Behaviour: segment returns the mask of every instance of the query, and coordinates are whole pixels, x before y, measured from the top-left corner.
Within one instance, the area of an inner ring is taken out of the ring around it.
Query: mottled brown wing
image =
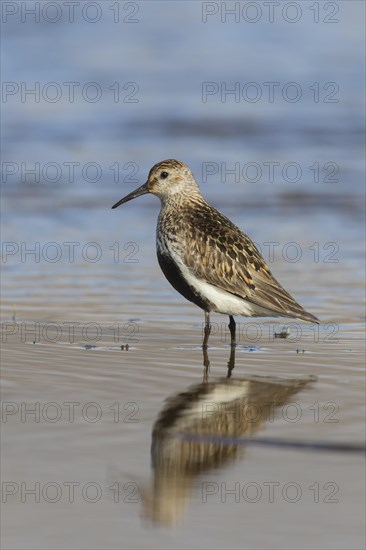
[[[194,219],[184,227],[186,247],[184,261],[196,276],[215,286],[280,315],[298,318],[311,322],[317,322],[317,318],[305,311],[283,288],[273,276],[261,255],[250,238],[243,233],[228,219],[216,210],[205,211],[204,206],[198,216],[196,208]]]

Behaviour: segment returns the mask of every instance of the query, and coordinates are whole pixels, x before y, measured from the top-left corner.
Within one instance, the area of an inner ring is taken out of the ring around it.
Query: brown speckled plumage
[[[251,316],[281,316],[295,318],[310,322],[318,322],[314,316],[303,309],[278,282],[273,276],[263,258],[249,237],[245,234],[226,217],[204,200],[189,168],[184,163],[174,160],[167,160],[155,165],[150,171],[146,184],[120,201],[115,206],[146,192],[151,192],[160,198],[162,205],[157,224],[157,253],[160,267],[171,284],[186,298],[205,310],[207,316],[210,311],[217,311],[231,315],[237,314]],[[237,309],[242,302],[244,312],[233,311],[230,305],[226,312],[224,302],[227,297],[228,302],[234,301]]]

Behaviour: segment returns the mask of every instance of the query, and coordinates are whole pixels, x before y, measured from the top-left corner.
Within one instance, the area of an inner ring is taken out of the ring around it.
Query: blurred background
[[[343,401],[345,416],[337,437],[358,440],[362,423],[360,381],[362,369],[364,214],[364,89],[365,3],[357,1],[307,2],[98,1],[100,2],[2,2],[1,54],[2,74],[2,322],[122,324],[124,340],[136,326],[139,337],[128,357],[102,351],[100,357],[85,360],[85,338],[78,334],[76,356],[66,356],[73,373],[64,371],[66,348],[40,338],[43,347],[24,347],[18,330],[5,373],[12,400],[74,400],[137,401],[142,413],[134,431],[113,427],[87,434],[82,423],[79,430],[59,434],[50,423],[37,433],[18,423],[8,435],[9,468],[7,478],[54,479],[56,470],[67,479],[85,475],[96,480],[111,468],[138,481],[149,473],[149,446],[151,427],[163,399],[201,376],[200,349],[202,311],[182,299],[163,278],[155,257],[155,228],[159,205],[157,198],[148,195],[111,212],[111,205],[144,182],[152,165],[166,158],[180,159],[190,166],[206,199],[228,216],[256,242],[277,278],[303,306],[321,319],[321,331],[330,334],[329,323],[334,323],[341,342],[325,354],[317,347],[296,374],[324,374],[323,384],[309,400]],[[345,520],[352,504],[353,518],[362,510],[361,501],[344,499],[335,512],[327,510],[323,524],[312,502],[293,518],[287,534],[281,527],[287,519],[287,509],[255,508],[249,514],[247,540],[241,530],[241,511],[225,508],[226,528],[222,529],[223,507],[194,508],[175,539],[171,533],[143,530],[136,509],[124,505],[122,514],[110,503],[92,513],[83,502],[77,509],[65,506],[54,519],[49,505],[35,510],[26,520],[23,504],[14,504],[7,523],[6,540],[7,548],[93,548],[218,547],[327,548],[362,547],[362,538],[353,523]],[[291,376],[292,364],[285,347],[272,365],[266,345],[259,343],[255,357],[256,373]],[[346,479],[345,461],[334,457],[333,472],[326,457],[322,464],[329,477]],[[246,471],[258,477],[257,467],[275,479],[271,464],[253,455]],[[299,459],[279,453],[284,475]],[[225,366],[222,340],[213,339],[213,351]],[[357,469],[343,495],[358,487]],[[352,369],[341,353],[354,350]],[[71,470],[66,450],[75,445]],[[270,523],[265,536],[260,517]],[[312,437],[314,424],[308,423],[306,434]],[[216,316],[213,321],[226,324],[226,318]],[[327,438],[327,424],[318,435]],[[121,530],[120,519],[132,532]],[[59,379],[55,396],[54,378],[58,373]],[[37,457],[34,447],[45,450]],[[71,344],[66,335],[61,343]]]
[[[284,264],[287,242],[298,242],[302,256],[293,248],[289,252],[292,270],[307,271],[303,284],[314,277],[314,259],[323,264],[329,258],[327,278],[336,277],[334,261],[355,259],[354,247],[359,246],[363,198],[363,131],[364,109],[363,27],[364,5],[360,2],[305,2],[268,7],[264,3],[156,2],[105,2],[95,3],[81,2],[72,9],[60,3],[4,2],[2,33],[3,58],[2,147],[3,241],[17,244],[8,246],[4,268],[12,274],[4,282],[5,313],[18,303],[21,309],[41,292],[38,277],[33,287],[31,274],[53,276],[53,295],[37,304],[37,310],[63,304],[69,307],[69,298],[80,306],[77,315],[85,313],[91,296],[82,300],[88,282],[79,283],[84,271],[107,287],[116,279],[115,292],[101,304],[97,295],[98,312],[109,314],[123,292],[125,279],[142,275],[154,260],[154,230],[159,206],[155,197],[145,197],[112,213],[109,207],[122,196],[145,181],[150,166],[166,158],[179,158],[191,167],[207,200],[225,212],[258,243],[279,242],[273,260]],[[95,241],[102,249],[85,250],[94,263],[83,258],[83,245]],[[319,296],[304,304],[320,315]],[[70,270],[70,247],[63,242],[77,242],[74,262]],[[119,262],[109,247],[118,241],[121,251]],[[167,286],[159,274],[157,283],[162,293]],[[25,254],[25,249],[36,250],[39,242],[39,255]],[[260,249],[270,261],[268,244]],[[55,280],[63,274],[65,285]],[[48,248],[50,241],[60,246]],[[348,274],[353,276],[357,263]]]

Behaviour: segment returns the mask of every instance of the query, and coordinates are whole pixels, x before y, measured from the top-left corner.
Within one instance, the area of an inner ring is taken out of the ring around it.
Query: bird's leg
[[[236,348],[234,344],[232,347],[231,345],[230,355],[228,363],[228,367],[227,378],[230,378],[231,376],[232,370],[234,369],[235,365],[235,354]]]
[[[210,363],[207,350],[207,346],[205,347],[203,347],[203,363],[204,367],[203,378],[203,383],[207,383],[208,382],[208,378]]]
[[[231,346],[232,348],[236,346],[236,324],[233,316],[230,315],[229,318],[230,321],[228,326],[230,331],[231,337]]]
[[[209,312],[206,311],[204,312],[205,316],[205,322],[204,333],[203,346],[202,344],[203,349],[207,349],[208,345],[208,341],[211,330],[210,317]]]
[[[208,341],[211,330],[210,317],[209,312],[205,311],[204,314],[205,314],[205,318],[204,337],[202,346],[203,352],[203,360],[204,368],[203,383],[207,383],[208,381],[208,376],[210,363],[207,350],[208,348]]]

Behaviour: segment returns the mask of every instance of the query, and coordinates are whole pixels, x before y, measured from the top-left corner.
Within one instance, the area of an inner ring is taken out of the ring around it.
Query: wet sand
[[[168,323],[141,323],[139,341],[131,343],[127,352],[113,341],[113,332],[105,327],[103,340],[90,349],[81,332],[75,330],[75,343],[21,343],[15,334],[3,346],[3,402],[6,406],[3,428],[3,481],[16,484],[6,486],[6,503],[3,507],[4,539],[10,541],[9,548],[28,548],[30,539],[34,548],[88,547],[129,548],[220,548],[229,536],[232,548],[329,548],[362,548],[363,488],[364,456],[357,454],[249,447],[235,451],[234,457],[209,459],[194,474],[182,476],[174,465],[175,446],[165,445],[158,472],[151,465],[150,447],[153,426],[164,406],[164,400],[201,385],[203,377],[202,351],[199,347],[201,329],[181,322],[177,330]],[[236,354],[236,363],[230,380],[239,384],[248,377],[264,376],[286,386],[298,379],[318,378],[288,397],[287,405],[280,401],[270,414],[263,404],[257,436],[307,441],[362,443],[364,390],[362,365],[364,353],[361,325],[349,324],[336,343],[314,342],[310,331],[298,342],[291,342],[291,338],[240,342]],[[218,335],[213,335],[209,354],[210,364],[209,384],[218,384],[226,375],[230,349]],[[159,480],[167,468],[170,492],[164,491]],[[26,490],[34,488],[39,483],[39,502]],[[210,395],[208,403],[217,408],[221,398]],[[74,482],[74,502],[70,502],[69,482]],[[173,423],[173,443],[180,428]],[[270,501],[269,486],[273,481],[274,492]],[[195,464],[194,452],[188,460]],[[216,427],[213,433],[226,433]],[[268,393],[263,399],[268,404]]]

